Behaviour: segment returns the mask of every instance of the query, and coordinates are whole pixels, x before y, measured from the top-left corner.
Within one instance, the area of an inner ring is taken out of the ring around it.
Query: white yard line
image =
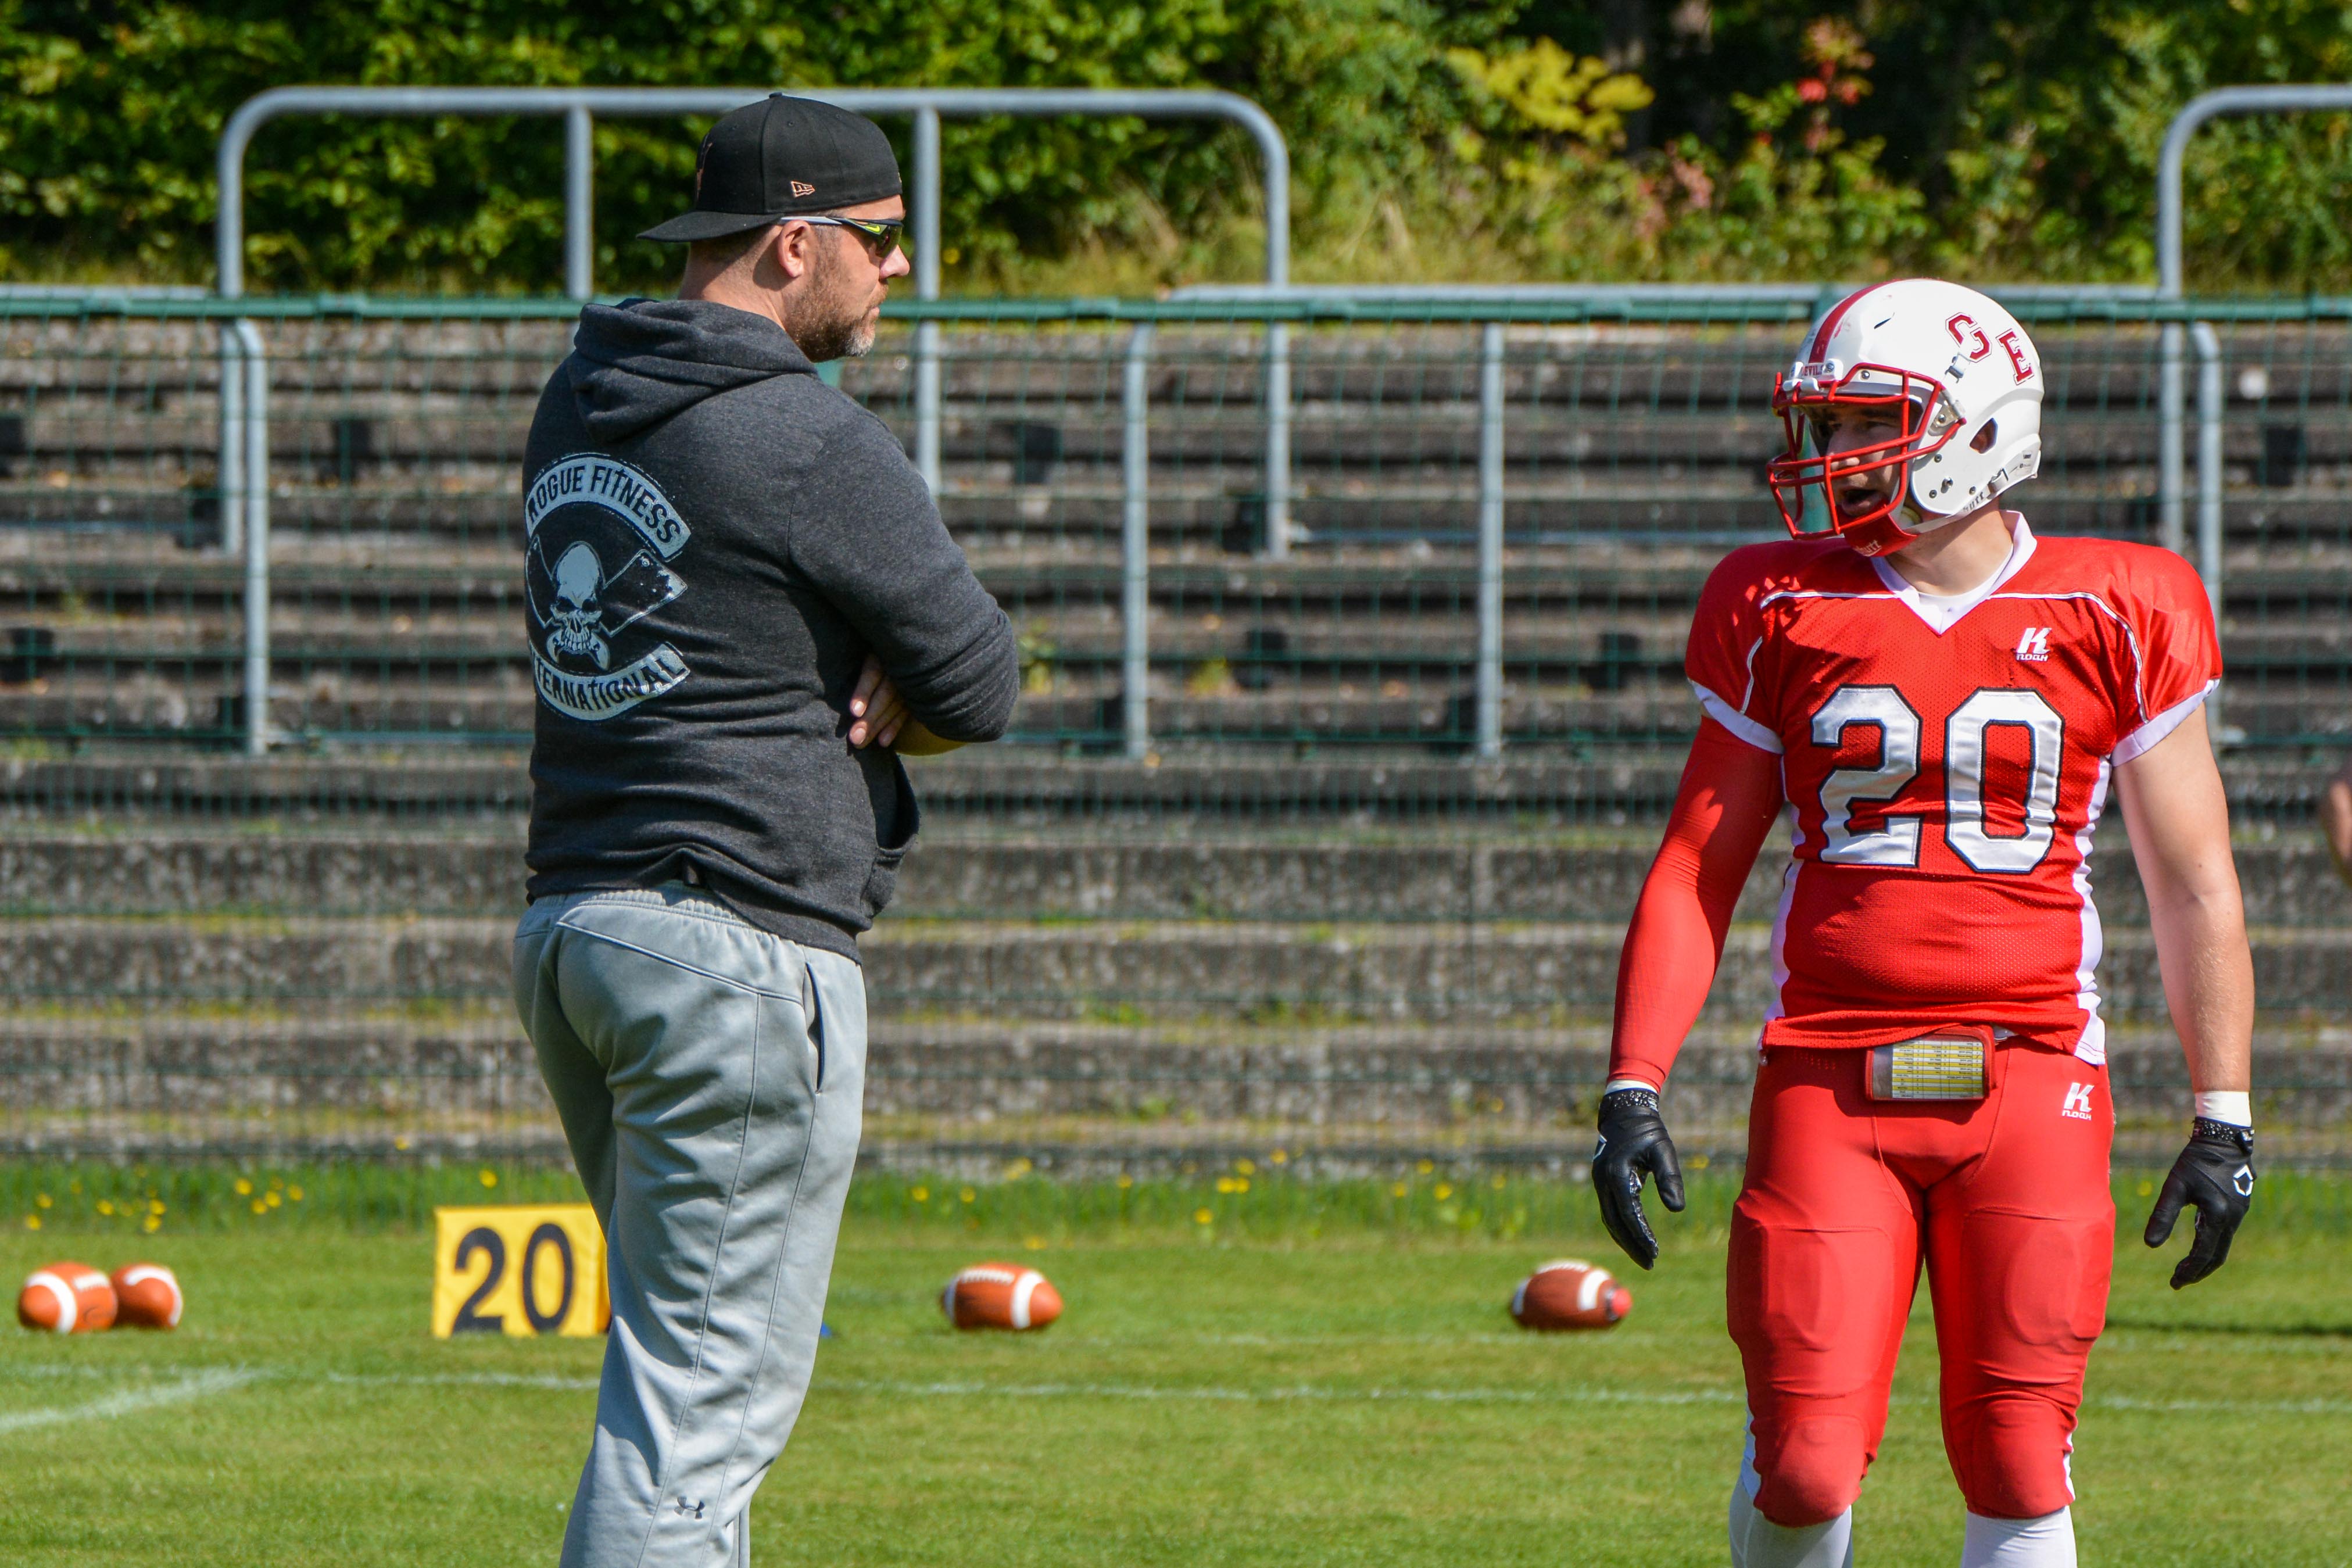
[[[1546,1388],[1345,1386],[1302,1384],[1253,1387],[1102,1382],[995,1383],[980,1380],[908,1380],[820,1377],[811,1392],[915,1398],[1088,1399],[1223,1404],[1367,1403],[1527,1405],[1588,1404],[1652,1406],[1737,1405],[1744,1400],[1738,1389],[1647,1390],[1584,1386]],[[0,1435],[76,1421],[110,1418],[157,1406],[189,1402],[264,1381],[322,1386],[505,1388],[594,1394],[601,1384],[595,1377],[502,1373],[306,1373],[288,1367],[229,1367],[197,1371],[176,1380],[122,1391],[79,1405],[0,1414]],[[2207,1413],[2246,1415],[2352,1415],[2352,1399],[2322,1397],[2278,1400],[2159,1399],[2092,1393],[2084,1401],[2085,1409],[2123,1413]],[[1905,1406],[1933,1407],[1932,1397],[1897,1394],[1890,1403]],[[7,1368],[5,1375],[67,1375],[66,1369]],[[102,1369],[76,1369],[70,1375],[104,1375]]]
[[[545,1374],[478,1373],[420,1374],[380,1373],[324,1373],[309,1380],[332,1385],[374,1386],[467,1386],[530,1388],[572,1392],[596,1392],[600,1386],[599,1379]],[[301,1374],[288,1372],[284,1375],[299,1378]]]
[[[139,1411],[196,1400],[247,1385],[268,1374],[264,1371],[243,1368],[216,1368],[192,1373],[177,1380],[115,1393],[79,1405],[46,1407],[0,1414],[0,1435],[91,1419],[112,1419]]]
[[[1654,1391],[1591,1387],[1542,1389],[1344,1387],[1297,1385],[1255,1389],[1220,1385],[1188,1386],[1106,1383],[995,1384],[979,1381],[917,1381],[818,1378],[812,1394],[834,1392],[914,1397],[1096,1398],[1184,1402],[1279,1404],[1297,1402],[1538,1405],[1584,1403],[1664,1406],[1742,1404],[1745,1395],[1733,1389]],[[2323,1398],[2291,1400],[2153,1399],[2094,1394],[2085,1398],[2086,1408],[2121,1412],[2352,1415],[2352,1399]],[[1922,1395],[1895,1395],[1891,1404],[1931,1408],[1937,1401]]]
[[[1093,1383],[1007,1384],[953,1381],[926,1382],[818,1378],[811,1393],[841,1392],[921,1397],[1096,1398],[1196,1402],[1266,1403],[1318,1402],[1348,1403],[1508,1404],[1591,1403],[1672,1405],[1739,1403],[1742,1395],[1727,1390],[1662,1391],[1656,1392],[1593,1388],[1544,1389],[1343,1387],[1304,1385],[1251,1388]]]

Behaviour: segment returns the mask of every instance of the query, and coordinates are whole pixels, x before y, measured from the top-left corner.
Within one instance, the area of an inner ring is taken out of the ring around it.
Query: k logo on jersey
[[[2079,1120],[2091,1120],[2093,1116],[2093,1105],[2094,1085],[2077,1082],[2070,1085],[2064,1097],[2061,1110],[2062,1117]]]
[[[2049,656],[2049,639],[2052,627],[2028,627],[2022,634],[2015,650],[2018,660],[2036,662],[2048,660]]]
[[[685,593],[688,585],[667,564],[688,543],[689,530],[657,486],[641,471],[610,458],[583,453],[562,459],[544,471],[526,495],[527,595],[536,690],[542,700],[569,717],[591,722],[610,719],[675,688],[691,673],[678,653],[641,623]]]

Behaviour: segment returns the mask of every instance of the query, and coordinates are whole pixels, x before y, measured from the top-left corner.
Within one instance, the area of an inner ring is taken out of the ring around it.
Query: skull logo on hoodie
[[[541,700],[571,718],[592,722],[610,719],[672,689],[691,674],[681,658],[646,619],[686,592],[687,584],[667,564],[687,543],[690,531],[656,483],[631,466],[596,453],[564,458],[543,471],[526,495],[528,607],[535,682]]]

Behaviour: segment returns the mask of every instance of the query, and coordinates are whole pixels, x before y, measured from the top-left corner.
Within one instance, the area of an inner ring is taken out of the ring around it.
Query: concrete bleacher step
[[[1612,1000],[1622,927],[1615,921],[1419,921],[1405,923],[1172,921],[1024,922],[887,920],[861,943],[877,1011],[953,1014],[976,1009],[1029,1017],[1085,1017],[1108,1009],[1137,1017],[1260,1020],[1291,1017],[1435,1022],[1605,1014]],[[215,1000],[230,1003],[481,1001],[507,994],[513,921],[509,917],[28,917],[0,922],[0,964],[19,1004]],[[2335,1005],[2352,952],[2352,930],[2302,926],[2257,929],[2253,946],[2257,996],[2273,1016]],[[2106,932],[2101,986],[2118,1016],[2159,1016],[2164,1005],[2150,937],[2125,926]],[[1771,997],[1768,929],[1735,927],[1708,1007],[1715,1017],[1757,1017]]]
[[[882,1016],[871,1027],[864,1092],[867,1158],[917,1165],[950,1154],[1071,1160],[1115,1170],[1227,1146],[1258,1154],[1276,1145],[1303,1160],[1349,1149],[1576,1164],[1589,1156],[1591,1111],[1607,1071],[1606,1026],[1257,1024],[1202,1026],[1025,1019],[930,1020]],[[562,1157],[562,1141],[530,1047],[509,1011],[488,1006],[427,1017],[317,1008],[286,1014],[0,1016],[0,1070],[12,1087],[0,1152],[136,1158],[199,1146],[297,1153],[462,1157],[478,1148]],[[2254,1055],[2258,1115],[2272,1158],[2324,1155],[2352,1109],[2352,1032],[2305,1027],[2260,1031]],[[1685,1156],[1738,1153],[1755,1068],[1754,1026],[1702,1024],[1683,1048],[1666,1100]],[[2190,1088],[2179,1047],[2166,1029],[2120,1026],[2107,1038],[2123,1164],[2166,1162],[2179,1140]]]
[[[1307,549],[1281,560],[1208,546],[1150,549],[1147,556],[1154,595],[1244,597],[1298,604],[1367,594],[1402,607],[1475,590],[1476,550],[1462,541],[1419,541],[1399,535]],[[0,530],[0,605],[29,608],[71,596],[97,610],[142,613],[242,603],[243,562],[215,550],[187,550],[152,531],[115,530],[83,535],[47,530]],[[520,607],[522,589],[520,551],[499,540],[431,545],[398,534],[351,533],[272,538],[272,603],[314,600],[394,616],[431,599]],[[1734,542],[1606,532],[1509,545],[1503,560],[1506,598],[1566,595],[1585,605],[1629,604],[1645,612],[1663,602],[1687,605]],[[1091,532],[982,540],[965,547],[976,572],[1000,595],[1018,599],[1116,590],[1124,564],[1117,536]],[[2234,545],[2224,556],[2225,589],[2232,603],[2252,599],[2280,609],[2309,603],[2315,614],[2340,612],[2352,574],[2352,539]],[[1781,537],[1759,526],[1747,538]]]
[[[887,920],[1401,921],[1459,919],[1501,921],[1629,919],[1658,841],[1655,828],[1591,829],[1568,834],[1500,828],[1393,833],[1329,826],[1311,834],[1189,830],[1139,837],[1134,834],[1045,835],[949,825],[925,833],[906,862]],[[0,839],[0,914],[198,916],[209,913],[510,915],[519,909],[524,878],[522,823],[509,819],[494,830],[229,828],[212,822],[112,826],[103,832],[21,826]],[[2246,837],[2233,849],[2250,922],[2260,927],[2340,922],[2347,898],[2316,835]],[[2146,924],[2145,893],[2117,823],[2094,855],[2090,880],[2109,930]],[[1735,918],[1769,922],[1776,907],[1786,846],[1776,835],[1752,873]]]
[[[438,319],[266,321],[275,395],[337,404],[387,392],[415,400],[493,395],[529,402],[570,344],[572,320],[472,320]],[[1708,321],[1703,336],[1661,324],[1604,321],[1518,322],[1506,328],[1506,395],[1513,400],[1683,405],[1760,402],[1805,327],[1775,312],[1772,320]],[[110,320],[65,314],[6,321],[0,392],[33,393],[68,408],[93,401],[208,403],[219,381],[218,325],[205,321]],[[1400,319],[1291,329],[1292,389],[1303,400],[1476,396],[1481,327],[1456,321]],[[941,333],[940,375],[946,395],[1018,406],[1045,397],[1117,402],[1132,328],[1122,322],[1044,326],[948,323]],[[2268,385],[2257,399],[2233,382],[2232,403],[2292,412],[2301,401],[2342,404],[2352,392],[2352,338],[2339,322],[2217,321],[2225,363],[2234,371],[2263,367]],[[2092,406],[2153,406],[2163,363],[2154,323],[2038,321],[2032,326],[2053,399]],[[1212,404],[1258,397],[1266,330],[1253,322],[1159,323],[1150,368],[1154,396]],[[871,356],[843,365],[845,391],[885,405],[912,398],[912,329],[889,319]],[[123,376],[124,362],[152,366],[144,380]]]
[[[1223,739],[1265,742],[1417,742],[1458,752],[1473,733],[1473,696],[1466,669],[1412,679],[1410,666],[1365,673],[1360,686],[1342,676],[1302,680],[1286,672],[1257,691],[1230,681],[1202,689],[1155,681],[1149,721],[1157,745]],[[381,671],[355,661],[326,665],[271,686],[271,724],[287,734],[406,740],[435,735],[529,737],[536,710],[528,668],[521,661]],[[0,688],[0,730],[170,737],[236,732],[241,708],[235,666],[222,658],[206,679],[174,659],[116,668],[98,664]],[[1506,741],[1664,741],[1695,733],[1699,716],[1685,685],[1670,670],[1624,670],[1625,689],[1607,693],[1507,680],[1500,716]],[[2295,680],[2273,687],[2242,681],[2227,689],[2227,721],[2250,732],[2314,746],[2352,742],[2352,711],[2336,692]],[[1120,686],[1109,674],[1056,676],[1050,689],[1023,695],[1011,722],[1015,737],[1108,741],[1121,731]]]
[[[1640,471],[1549,473],[1539,466],[1515,468],[1507,478],[1506,534],[1514,543],[1562,542],[1591,535],[1710,541],[1718,552],[1748,538],[1777,537],[1779,526],[1752,467],[1679,468],[1671,478]],[[324,481],[308,469],[273,476],[272,534],[283,542],[377,537],[417,552],[478,543],[518,552],[521,530],[511,465],[485,465],[460,476],[436,463],[429,473],[362,473],[348,483]],[[1069,539],[1109,545],[1118,539],[1126,501],[1117,468],[1060,464],[1041,482],[1019,483],[1011,462],[947,464],[938,501],[950,530],[970,548],[1013,541]],[[1314,546],[1390,538],[1455,542],[1475,537],[1479,503],[1472,468],[1412,469],[1390,466],[1377,475],[1297,468],[1290,492],[1295,535]],[[63,492],[47,481],[0,483],[0,521],[86,537],[94,531],[149,531],[190,551],[217,542],[220,521],[208,471],[165,483],[144,464],[133,471],[96,476],[89,490]],[[1148,529],[1155,548],[1201,547],[1245,555],[1261,545],[1264,470],[1254,455],[1227,463],[1191,463],[1153,475]],[[2156,531],[2155,468],[2106,466],[2077,476],[2046,468],[2030,510],[2042,533],[2152,539]],[[2228,540],[2273,550],[2305,539],[2344,542],[2352,521],[2331,479],[2309,476],[2286,488],[2249,488],[2251,474],[2235,474],[2222,521]]]
[[[1525,831],[1658,821],[1675,793],[1686,753],[1680,742],[1591,749],[1528,747],[1489,763],[1399,747],[1177,746],[1138,762],[1000,746],[973,748],[911,764],[930,832],[952,824],[1024,831],[1180,831],[1190,826],[1302,828],[1504,825]],[[520,747],[376,747],[282,751],[259,760],[179,748],[94,741],[65,757],[29,750],[0,755],[0,813],[19,825],[98,819],[131,826],[186,817],[289,826],[366,822],[448,828],[507,823],[530,805],[527,752]],[[2339,759],[2331,753],[2251,748],[2225,752],[2219,761],[2225,787],[2241,825],[2305,823]]]
[[[1781,423],[1759,400],[1746,411],[1598,408],[1549,405],[1506,406],[1502,438],[1506,462],[1548,470],[1656,471],[1661,466],[1754,469],[1786,448]],[[387,472],[425,475],[441,464],[519,465],[534,412],[529,404],[432,409],[357,403],[314,410],[272,405],[269,436],[272,472],[341,479]],[[1292,456],[1303,471],[1361,470],[1377,475],[1427,467],[1469,474],[1479,458],[1482,417],[1476,403],[1406,398],[1391,402],[1307,403],[1293,412]],[[941,457],[959,463],[1014,462],[1023,427],[1050,426],[1055,463],[1114,464],[1124,451],[1124,416],[1119,405],[1058,401],[1029,410],[949,403],[941,411]],[[23,460],[30,469],[71,472],[160,451],[204,455],[217,446],[216,415],[119,411],[102,418],[47,416],[27,421]],[[2057,476],[2156,465],[2161,431],[2147,407],[2064,409],[2045,411],[2046,471]],[[1155,406],[1148,440],[1152,464],[1163,468],[1253,461],[1263,449],[1265,413],[1252,403],[1216,407]],[[2300,422],[2299,465],[2326,468],[2352,459],[2352,425],[2340,417]],[[2241,419],[2224,426],[2223,461],[2251,471],[2266,460],[2263,426]],[[888,404],[875,410],[904,446],[916,437],[911,409]],[[367,455],[354,458],[344,421],[367,421]]]

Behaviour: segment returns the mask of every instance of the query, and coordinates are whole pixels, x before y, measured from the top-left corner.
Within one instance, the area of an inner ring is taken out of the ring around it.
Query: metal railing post
[[[1480,758],[1498,758],[1502,751],[1503,669],[1502,650],[1505,446],[1504,442],[1505,329],[1501,322],[1487,322],[1482,327],[1480,362],[1475,706],[1475,746]]]
[[[2199,407],[2197,561],[2218,633],[2221,624],[2223,603],[2224,369],[2219,335],[2211,324],[2198,321],[2188,327],[2199,358]],[[2209,733],[2216,746],[2242,742],[2243,733],[2228,729],[2222,717],[2226,686],[2214,690],[2206,706]]]
[[[242,548],[246,499],[245,461],[245,342],[239,328],[249,323],[224,321],[219,328],[219,412],[217,496],[221,550],[225,556],[236,556]]]
[[[942,234],[940,113],[936,108],[925,107],[915,111],[913,138],[915,199],[913,216],[917,298],[927,302],[940,297]],[[916,323],[916,466],[935,498],[941,489],[941,445],[940,323],[927,318]]]
[[[2199,359],[2199,425],[2198,468],[2199,505],[2197,535],[2198,561],[2219,624],[2222,572],[2223,435],[2223,367],[2220,340],[2212,325],[2199,321],[2188,328]]]
[[[2185,508],[2185,472],[2186,468],[2184,328],[2178,322],[2167,322],[2161,329],[2159,463],[2158,491],[2158,541],[2166,549],[2186,554]]]
[[[266,754],[272,734],[269,719],[270,629],[268,393],[269,374],[266,344],[253,321],[241,319],[230,323],[242,343],[245,386],[243,445],[246,506],[243,536],[243,572],[245,752],[250,756]]]
[[[589,108],[575,102],[565,109],[565,289],[571,298],[584,301],[593,297],[593,119]]]
[[[1292,532],[1290,511],[1290,437],[1291,432],[1289,324],[1269,321],[1266,330],[1266,354],[1264,375],[1265,419],[1265,554],[1274,560],[1288,556]]]
[[[1145,321],[1132,329],[1125,363],[1122,394],[1124,426],[1122,447],[1124,498],[1121,542],[1122,579],[1122,700],[1126,755],[1139,761],[1150,753],[1149,683],[1150,675],[1149,438],[1149,363],[1154,335],[1154,326]]]

